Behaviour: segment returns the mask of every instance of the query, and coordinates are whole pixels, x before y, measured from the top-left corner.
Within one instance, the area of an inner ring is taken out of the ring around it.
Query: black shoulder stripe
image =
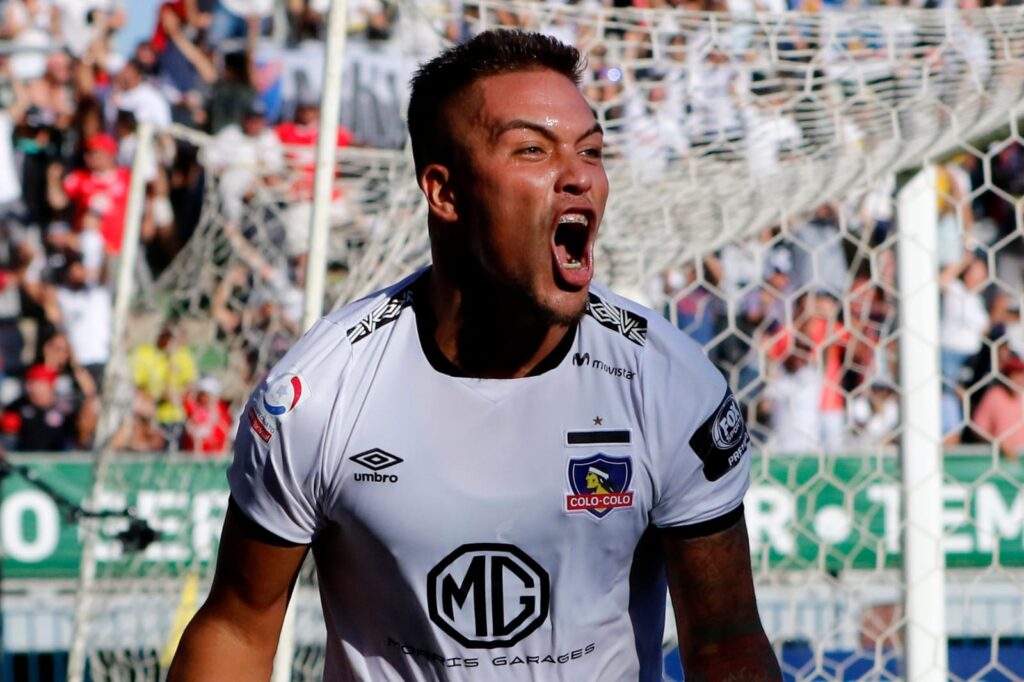
[[[716,481],[738,464],[750,446],[750,440],[741,410],[730,389],[726,389],[726,393],[719,405],[705,421],[698,427],[689,440],[689,444],[703,463],[703,474],[708,481]]]
[[[348,329],[346,333],[350,342],[354,344],[370,335],[378,329],[396,320],[404,309],[412,304],[413,298],[413,288],[410,286],[400,291],[390,298],[378,305],[374,310],[355,325]]]
[[[681,526],[660,527],[658,531],[672,538],[685,539],[691,539],[708,536],[729,529],[743,517],[744,507],[742,502],[737,508],[718,517],[693,524]]]
[[[608,303],[590,291],[587,305],[586,314],[592,317],[603,326],[616,332],[638,345],[645,346],[648,326],[646,318],[632,312]]]

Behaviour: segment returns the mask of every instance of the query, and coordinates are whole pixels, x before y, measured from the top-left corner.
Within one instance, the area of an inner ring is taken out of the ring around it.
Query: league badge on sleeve
[[[629,508],[633,506],[634,492],[629,489],[632,477],[632,463],[629,456],[617,457],[599,453],[590,457],[570,459],[568,465],[568,478],[572,494],[566,495],[566,512],[587,512],[598,518],[602,518],[616,508]]]
[[[279,418],[292,411],[308,394],[308,390],[301,376],[297,374],[289,374],[278,378],[269,384],[262,397],[262,407],[270,414]]]
[[[262,440],[269,443],[276,431],[276,423],[309,397],[309,388],[303,377],[295,372],[275,378],[268,384],[261,385],[253,395],[247,414],[251,430]]]
[[[718,407],[693,434],[689,441],[691,447],[703,463],[703,474],[708,481],[716,481],[738,464],[750,445],[750,440],[740,407],[731,391],[727,390],[725,395]]]

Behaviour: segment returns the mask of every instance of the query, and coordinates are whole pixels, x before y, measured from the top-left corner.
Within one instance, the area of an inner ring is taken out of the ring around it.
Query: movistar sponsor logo
[[[589,353],[574,353],[573,358],[573,364],[578,367],[589,367],[593,369],[601,371],[611,376],[628,380],[632,380],[636,376],[636,372],[632,369],[621,367],[616,367],[592,357]]]

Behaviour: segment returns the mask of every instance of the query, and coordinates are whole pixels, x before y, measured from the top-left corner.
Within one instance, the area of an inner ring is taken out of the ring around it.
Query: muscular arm
[[[222,534],[216,571],[210,595],[184,632],[169,673],[169,682],[228,680],[266,680],[270,677],[279,635],[291,591],[308,547],[285,542],[270,535],[244,516],[232,501],[229,505]]]
[[[778,662],[761,625],[754,595],[748,540],[743,516],[733,526],[707,536],[689,539],[681,537],[671,529],[662,530],[661,536],[669,587],[674,607],[684,671],[688,682],[773,681],[782,679]]]

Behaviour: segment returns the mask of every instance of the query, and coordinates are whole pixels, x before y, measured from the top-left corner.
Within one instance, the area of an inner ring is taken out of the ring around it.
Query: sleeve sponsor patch
[[[738,464],[749,447],[750,441],[742,414],[738,404],[731,391],[727,389],[725,396],[717,408],[705,422],[699,426],[689,440],[689,444],[703,463],[703,475],[710,481],[716,481]]]

